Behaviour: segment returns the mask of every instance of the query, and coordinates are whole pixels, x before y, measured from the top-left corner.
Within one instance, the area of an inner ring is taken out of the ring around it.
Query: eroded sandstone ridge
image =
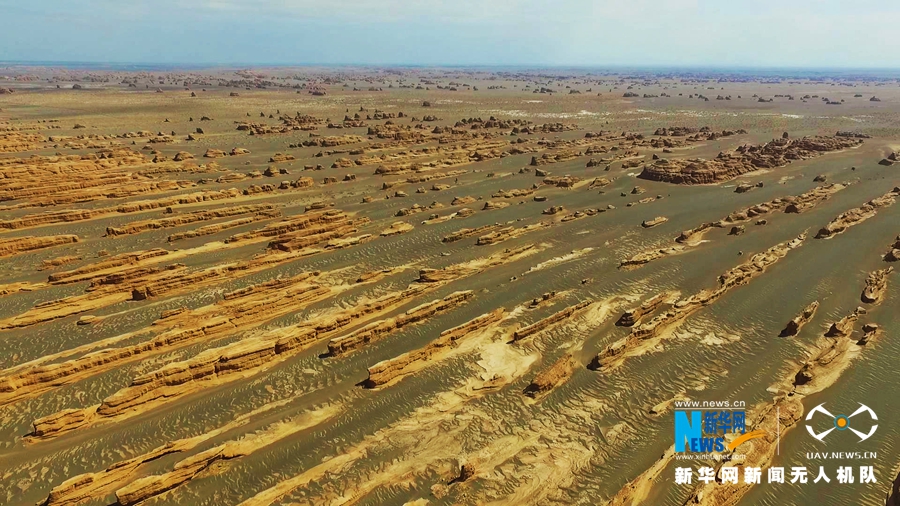
[[[589,301],[584,301],[565,308],[555,313],[532,324],[516,330],[513,334],[513,340],[518,341],[524,339],[541,331],[553,325],[573,317],[578,313],[589,306],[593,302]]]
[[[442,332],[439,337],[424,347],[378,363],[368,368],[368,378],[365,383],[365,387],[372,388],[384,385],[427,366],[430,360],[449,349],[455,347],[470,337],[485,330],[503,319],[506,314],[503,308],[497,308],[491,312],[484,314],[465,323]]]
[[[900,261],[900,235],[895,240],[895,241],[890,247],[888,252],[884,256],[884,260],[889,262]]]
[[[456,307],[464,303],[474,296],[473,290],[455,292],[442,299],[437,299],[417,306],[396,317],[374,322],[344,336],[333,339],[328,343],[328,351],[331,356],[340,356],[374,341],[381,339],[386,335],[440,313]]]
[[[628,336],[608,346],[594,358],[590,365],[591,368],[607,371],[621,364],[629,354],[638,353],[644,348],[644,344],[660,336],[679,325],[692,314],[717,300],[734,287],[746,284],[763,273],[771,266],[787,255],[792,250],[801,246],[807,236],[805,232],[793,240],[777,244],[764,252],[753,255],[750,260],[726,272],[718,277],[719,286],[714,290],[705,289],[693,295],[679,300],[667,311],[658,315],[647,322],[634,327]]]
[[[565,382],[576,370],[579,364],[571,354],[565,354],[549,367],[540,372],[524,390],[525,394],[533,398],[543,395]]]
[[[238,206],[207,211],[198,211],[170,216],[165,218],[145,220],[130,223],[117,227],[107,227],[106,236],[118,236],[141,233],[145,231],[163,228],[169,228],[201,221],[207,221],[219,218],[236,216],[245,214],[262,213],[269,213],[273,217],[277,215],[272,213],[276,206],[269,204]]]
[[[0,258],[11,256],[30,251],[42,249],[60,245],[78,242],[78,235],[66,234],[65,235],[43,236],[27,236],[8,239],[0,239]]]
[[[712,184],[728,181],[747,173],[762,169],[782,167],[793,161],[809,159],[828,153],[858,146],[862,143],[862,139],[843,137],[805,137],[798,139],[784,138],[776,139],[761,145],[744,145],[728,153],[721,153],[714,159],[660,159],[645,167],[638,177],[643,179],[687,185],[700,184]]]
[[[884,269],[874,271],[867,276],[864,289],[861,296],[862,301],[868,303],[877,303],[881,302],[887,287],[887,276],[893,272],[893,267],[888,267]]]
[[[616,323],[617,326],[631,327],[639,323],[643,317],[656,312],[664,303],[670,294],[664,292],[656,295],[645,301],[639,306],[625,311]]]
[[[895,187],[893,190],[864,204],[860,207],[854,208],[838,216],[818,231],[815,238],[820,239],[826,239],[842,233],[848,229],[875,216],[879,209],[891,206],[896,202],[896,198],[900,195],[900,187]]]
[[[793,336],[797,335],[804,325],[806,325],[813,317],[819,306],[819,301],[815,301],[810,304],[797,316],[788,322],[786,326],[782,331],[780,335],[782,337]]]
[[[675,239],[676,244],[672,246],[647,250],[621,261],[618,267],[628,269],[635,269],[661,258],[686,252],[701,245],[705,234],[714,229],[732,227],[736,233],[730,235],[735,235],[747,231],[739,225],[757,219],[757,226],[768,222],[758,219],[762,216],[771,215],[774,211],[781,210],[785,213],[796,214],[812,209],[829,198],[836,193],[848,187],[848,184],[829,184],[814,188],[802,194],[775,198],[769,201],[734,211],[724,218],[715,222],[705,222],[691,229],[685,230]]]
[[[188,359],[170,363],[135,378],[130,385],[105,398],[101,404],[79,409],[68,409],[34,420],[29,440],[49,439],[89,425],[130,417],[193,392],[260,373],[316,343],[371,318],[391,311],[421,295],[456,280],[482,272],[486,269],[524,258],[538,249],[531,245],[526,245],[436,271],[421,270],[419,279],[404,290],[391,292],[373,300],[363,300],[347,308],[325,313],[315,318],[216,348],[210,348]],[[253,287],[235,292],[232,310],[238,316],[220,315],[213,319],[215,307],[201,308],[202,313],[182,312],[173,318],[193,325],[177,326],[150,341],[133,346],[107,350],[66,364],[65,369],[57,370],[55,365],[26,371],[23,376],[3,378],[1,392],[11,396],[28,395],[33,388],[49,388],[62,376],[75,377],[85,369],[96,368],[117,360],[127,360],[137,353],[155,352],[232,333],[238,329],[236,320],[244,317],[259,322],[259,318],[267,316],[263,302],[275,297],[282,309],[296,308],[296,302],[280,295],[287,288],[282,284],[290,281],[297,296],[306,304],[335,292],[337,287],[325,287],[311,281],[319,273],[305,273],[292,280],[276,280],[266,283],[263,290]],[[405,318],[383,320],[329,343],[329,349],[339,354],[396,328],[398,320],[408,324],[432,316],[438,312],[451,309],[475,294],[464,290],[410,310]],[[254,310],[247,311],[239,299],[250,296]],[[378,280],[371,276],[367,281]]]
[[[853,333],[855,325],[861,315],[867,314],[866,308],[858,307],[850,314],[833,323],[825,335],[828,337],[845,337],[849,336]]]

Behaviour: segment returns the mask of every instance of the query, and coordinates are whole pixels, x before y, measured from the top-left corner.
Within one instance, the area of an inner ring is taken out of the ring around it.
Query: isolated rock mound
[[[796,317],[791,320],[782,331],[780,335],[782,337],[794,336],[798,334],[802,327],[812,319],[819,306],[819,301],[815,301],[809,305]]]

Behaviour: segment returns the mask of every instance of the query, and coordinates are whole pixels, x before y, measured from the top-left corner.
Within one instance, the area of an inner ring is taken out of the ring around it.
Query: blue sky
[[[900,0],[595,0],[30,0],[0,0],[0,61],[79,61],[83,62],[301,64],[614,65],[636,66],[657,65],[695,66],[900,68]]]

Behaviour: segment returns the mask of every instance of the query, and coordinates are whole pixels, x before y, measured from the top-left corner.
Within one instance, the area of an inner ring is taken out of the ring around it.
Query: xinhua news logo
[[[698,484],[743,485],[767,484],[828,484],[834,480],[836,484],[878,484],[875,467],[865,462],[877,459],[877,451],[815,451],[806,453],[806,458],[816,465],[774,466],[746,465],[746,455],[728,453],[744,442],[767,435],[763,430],[746,431],[744,403],[682,401],[675,404],[675,447],[677,460],[718,460],[717,464],[704,464],[697,468],[676,466],[674,480],[676,485],[692,485],[695,477]],[[842,413],[834,414],[825,408],[823,403],[811,409],[805,418],[807,433],[820,442],[841,441],[840,433],[855,434],[861,443],[873,436],[878,428],[878,416],[870,407],[860,403],[858,408],[848,415]],[[776,415],[777,428],[773,432],[780,444],[780,417]],[[840,465],[847,460],[863,461],[861,466]],[[818,461],[830,461],[838,465],[818,465]],[[739,480],[743,471],[743,482]]]
[[[681,401],[676,404],[674,415],[675,437],[675,452],[682,454],[704,454],[716,459],[715,454],[733,450],[746,441],[764,436],[765,432],[761,430],[747,431],[746,424],[746,415],[743,402],[715,401]],[[731,441],[726,443],[726,438]]]

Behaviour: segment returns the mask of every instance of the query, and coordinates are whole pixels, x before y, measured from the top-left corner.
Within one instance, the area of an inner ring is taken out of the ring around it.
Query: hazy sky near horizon
[[[898,0],[535,0],[36,0],[0,0],[0,60],[157,63],[360,64],[554,65],[626,65],[900,68],[900,30],[896,26],[900,8]]]

